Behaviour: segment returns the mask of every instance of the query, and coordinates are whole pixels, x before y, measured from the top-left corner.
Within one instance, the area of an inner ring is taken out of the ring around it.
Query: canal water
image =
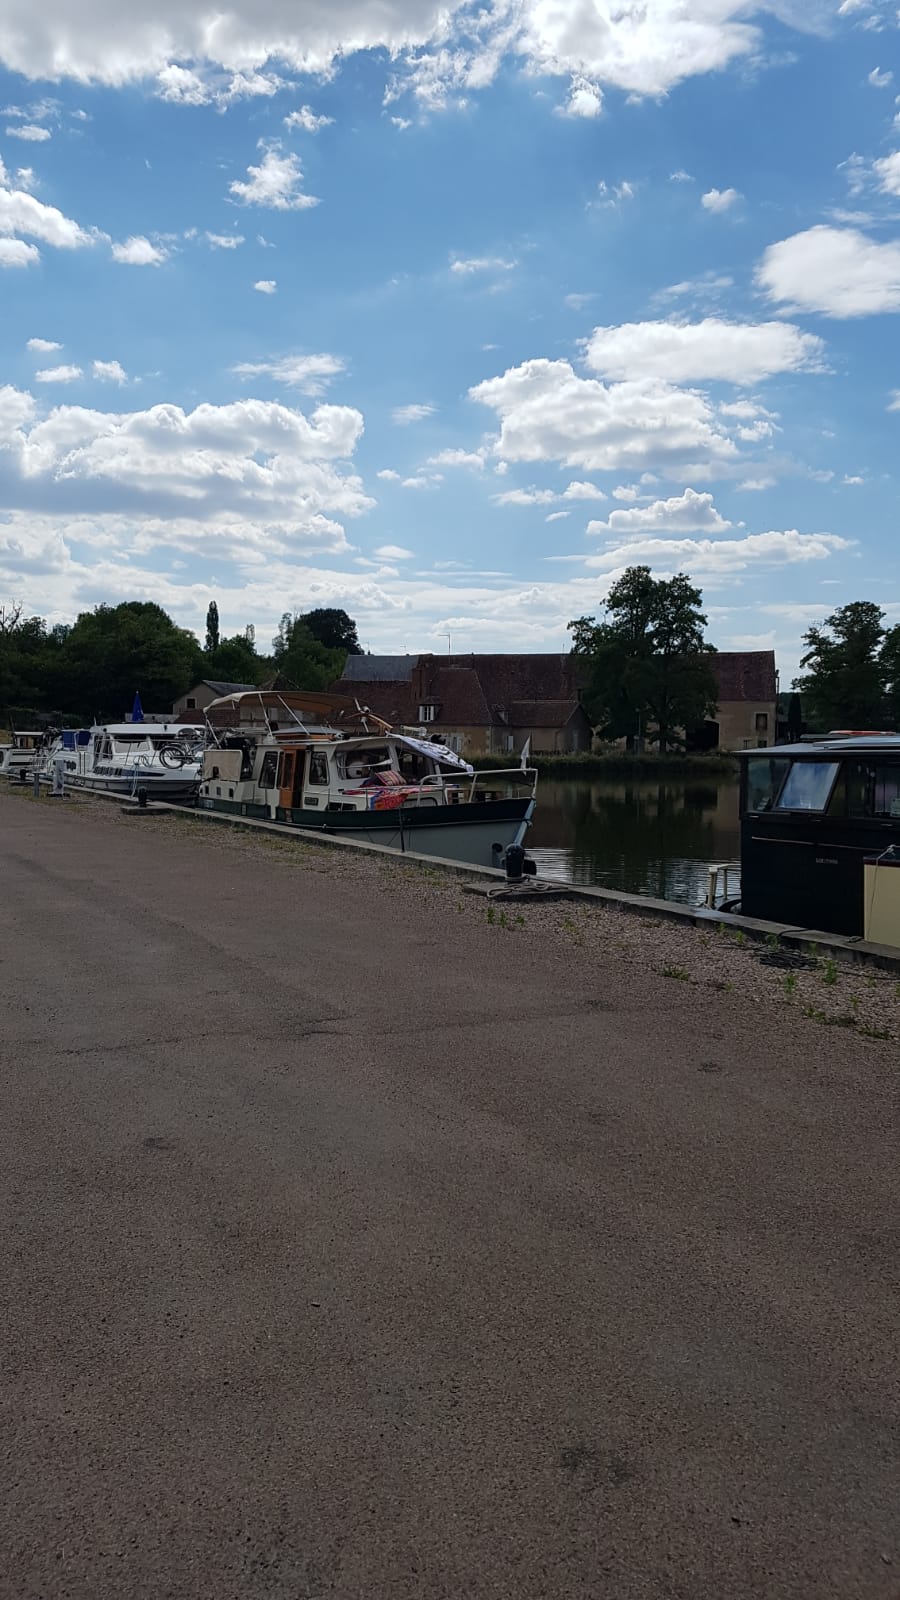
[[[526,843],[542,874],[581,884],[601,886],[688,903],[701,903],[706,895],[709,865],[739,860],[738,783],[730,779],[668,778],[662,781],[642,776],[581,780],[540,781],[538,803]],[[736,873],[728,879],[731,893],[739,881]]]

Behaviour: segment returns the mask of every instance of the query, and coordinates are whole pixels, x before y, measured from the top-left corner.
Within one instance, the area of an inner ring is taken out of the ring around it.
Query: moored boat
[[[41,732],[24,731],[11,733],[11,742],[0,744],[0,778],[7,778],[12,781],[25,782],[32,774],[36,763],[40,756],[40,749],[44,736]]]
[[[867,925],[866,869],[900,845],[900,735],[857,734],[741,752],[741,912],[745,915],[799,927],[863,937]]]
[[[205,751],[197,805],[202,809],[268,820],[329,833],[402,851],[408,850],[476,865],[498,865],[509,846],[522,844],[534,810],[537,774],[534,768],[517,767],[477,772],[448,746],[407,731],[398,732],[341,697],[310,696],[306,719],[298,713],[299,696],[260,691],[224,697],[207,708],[216,743]]]
[[[64,730],[43,751],[39,768],[42,779],[52,780],[57,764],[62,761],[65,784],[96,792],[130,796],[145,790],[148,798],[179,802],[192,801],[197,795],[206,729],[177,723],[125,722],[96,725],[90,729]]]

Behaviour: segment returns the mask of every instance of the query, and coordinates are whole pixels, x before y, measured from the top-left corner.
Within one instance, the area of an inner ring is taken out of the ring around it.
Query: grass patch
[[[662,976],[674,979],[680,981],[690,982],[690,974],[684,969],[676,965],[665,965],[660,970]]]

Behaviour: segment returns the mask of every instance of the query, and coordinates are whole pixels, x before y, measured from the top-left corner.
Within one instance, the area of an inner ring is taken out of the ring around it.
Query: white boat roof
[[[102,732],[113,736],[126,734],[131,735],[136,733],[148,736],[186,736],[190,734],[205,734],[205,729],[202,724],[186,724],[174,722],[161,723],[157,722],[122,722],[118,723],[95,724],[90,731],[94,733]]]
[[[825,735],[818,739],[797,743],[734,751],[741,758],[786,756],[791,757],[808,757],[826,754],[900,753],[900,734],[865,734],[861,733],[857,735],[839,735],[832,737]]]

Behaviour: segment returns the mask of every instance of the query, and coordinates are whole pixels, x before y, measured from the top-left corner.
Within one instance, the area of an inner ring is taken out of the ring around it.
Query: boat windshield
[[[808,761],[802,760],[794,762],[784,782],[777,804],[777,810],[825,812],[839,769],[839,761]]]
[[[790,764],[789,758],[769,755],[749,758],[747,762],[746,787],[746,810],[753,812],[761,812],[769,810],[774,804]]]

